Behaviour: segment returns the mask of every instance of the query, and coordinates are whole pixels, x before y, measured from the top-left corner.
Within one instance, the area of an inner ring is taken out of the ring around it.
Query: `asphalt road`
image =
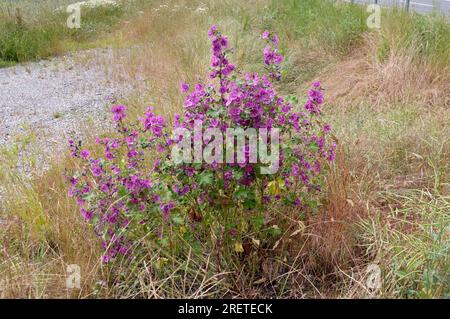
[[[430,13],[434,11],[441,12],[445,14],[450,14],[450,0],[410,0],[410,10],[412,10],[421,13]],[[385,6],[396,6],[405,7],[407,0],[378,0],[378,4]],[[375,2],[375,0],[354,0],[355,3],[363,3],[367,4]]]

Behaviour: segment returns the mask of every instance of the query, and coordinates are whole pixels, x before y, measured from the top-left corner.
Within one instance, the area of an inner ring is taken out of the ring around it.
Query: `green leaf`
[[[127,190],[123,187],[120,187],[118,191],[118,195],[119,197],[123,197],[127,195],[128,194]]]
[[[201,186],[210,185],[212,184],[213,180],[213,173],[211,172],[202,172],[198,177],[198,181]]]
[[[319,149],[319,145],[316,143],[314,142],[309,145],[310,149],[314,152],[318,152],[320,148]]]
[[[286,100],[291,104],[298,104],[298,98],[294,95],[290,95],[288,96],[287,96]]]
[[[251,219],[253,225],[256,229],[260,229],[264,224],[264,217],[261,215],[260,215],[253,217],[252,220]]]
[[[253,192],[249,189],[244,187],[238,187],[238,189],[234,192],[234,196],[239,199],[246,199],[250,197],[251,197],[252,193]]]
[[[241,169],[237,169],[233,171],[234,178],[237,180],[241,179],[243,175],[243,173]]]
[[[182,225],[184,224],[184,220],[181,216],[177,215],[175,215],[172,217],[172,221],[173,221],[175,225]]]
[[[84,200],[88,202],[89,202],[95,199],[95,194],[92,192],[82,198],[84,199]]]
[[[243,204],[244,208],[248,209],[252,209],[255,208],[256,204],[256,199],[254,198],[247,198],[244,202]]]
[[[280,228],[279,229],[278,225],[273,225],[269,230],[269,234],[274,237],[276,237],[280,236],[282,232]]]

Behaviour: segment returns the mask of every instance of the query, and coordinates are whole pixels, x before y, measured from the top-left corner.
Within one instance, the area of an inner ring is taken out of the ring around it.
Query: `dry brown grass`
[[[353,226],[367,214],[364,204],[359,196],[357,185],[358,181],[351,175],[350,165],[345,159],[345,154],[342,150],[338,153],[336,161],[327,177],[326,198],[324,205],[319,214],[313,217],[311,221],[311,231],[314,235],[311,239],[309,249],[315,252],[316,258],[316,262],[320,268],[329,270],[335,267],[346,268],[350,265],[356,266],[359,252],[356,249]]]
[[[380,45],[380,34],[365,34],[364,45],[356,50],[348,57],[325,71],[319,78],[325,79],[324,85],[329,93],[329,103],[342,107],[358,104],[364,104],[377,109],[385,109],[391,105],[400,104],[418,104],[428,108],[439,107],[450,108],[450,87],[448,83],[450,76],[450,68],[443,68],[438,70],[426,60],[417,61],[418,54],[413,47],[399,52],[391,51],[381,62],[377,55],[377,51]]]
[[[22,180],[18,182],[21,177],[12,173],[8,185],[15,186],[14,190],[9,188],[3,203],[2,216],[5,220],[5,227],[1,229],[2,248],[0,252],[3,261],[0,265],[0,273],[3,280],[1,290],[3,297],[24,298],[63,297],[82,297],[91,293],[94,279],[97,275],[99,248],[98,241],[93,234],[92,230],[79,218],[78,210],[73,199],[67,196],[67,184],[62,174],[71,162],[67,160],[53,165],[51,169],[33,182]],[[66,285],[66,267],[71,264],[78,264],[82,270],[81,290],[67,290]]]

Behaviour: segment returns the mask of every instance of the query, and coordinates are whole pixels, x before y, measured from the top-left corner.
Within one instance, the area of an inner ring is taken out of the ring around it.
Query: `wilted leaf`
[[[255,285],[259,285],[264,283],[265,281],[266,283],[266,277],[265,279],[264,277],[260,279],[255,281],[255,282],[252,283]]]
[[[278,246],[281,241],[281,237],[275,244],[272,249],[273,250],[275,250]]]
[[[164,257],[160,257],[155,263],[155,267],[156,269],[160,269],[164,267],[164,266],[168,260],[168,259]]]
[[[236,242],[234,246],[234,248],[235,252],[242,253],[244,252],[244,250],[243,246],[241,242]]]
[[[302,221],[298,221],[298,225],[299,225],[298,229],[293,232],[290,236],[291,237],[293,237],[300,233],[303,233],[306,227],[305,226],[303,222]]]
[[[277,179],[279,180],[275,180],[268,183],[267,188],[270,194],[275,195],[275,196],[280,194],[281,190],[284,186],[284,181],[281,179]]]

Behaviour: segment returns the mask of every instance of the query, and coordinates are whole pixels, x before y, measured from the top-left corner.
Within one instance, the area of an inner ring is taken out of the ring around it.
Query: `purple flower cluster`
[[[279,39],[277,35],[272,35],[269,31],[265,30],[262,35],[262,39],[266,40],[267,44],[263,51],[264,63],[269,72],[270,77],[277,80],[281,79],[281,65],[284,57],[280,54],[278,52]]]
[[[313,87],[309,90],[308,95],[308,99],[304,106],[307,111],[311,113],[318,114],[320,114],[320,105],[323,104],[324,100],[323,95],[320,88],[321,86],[320,82],[316,81],[313,83]]]
[[[228,37],[224,36],[218,31],[217,26],[213,25],[208,31],[208,35],[212,43],[211,51],[212,49],[211,66],[212,70],[210,74],[211,79],[218,77],[222,80],[225,80],[235,69],[235,65],[230,63],[229,62],[226,57],[226,53],[228,50]]]
[[[282,58],[278,51],[279,38],[266,30],[261,37],[268,43],[263,52],[267,74],[249,73],[243,75],[235,70],[235,65],[229,62],[228,55],[233,52],[229,47],[228,39],[219,32],[215,25],[207,31],[212,45],[211,69],[208,83],[198,83],[191,87],[185,83],[180,83],[180,90],[185,94],[183,114],[174,116],[173,128],[193,129],[199,119],[208,128],[219,128],[223,133],[229,128],[265,128],[269,131],[276,127],[281,133],[280,170],[274,175],[259,175],[258,164],[249,160],[257,154],[252,154],[248,144],[243,146],[245,163],[187,163],[180,165],[171,165],[170,147],[182,141],[182,136],[171,139],[164,117],[155,114],[149,107],[139,123],[125,124],[126,107],[122,105],[113,106],[111,110],[117,129],[117,136],[96,138],[97,144],[103,145],[104,154],[97,158],[93,151],[81,148],[81,142],[69,141],[69,148],[72,156],[80,159],[83,163],[82,170],[69,177],[70,183],[69,194],[75,197],[83,217],[92,224],[104,247],[103,261],[106,262],[120,255],[129,255],[138,231],[153,232],[158,239],[165,225],[172,225],[175,215],[178,224],[182,219],[189,229],[194,229],[200,218],[190,217],[189,210],[215,210],[222,208],[221,197],[230,199],[234,207],[250,209],[254,207],[258,192],[262,206],[274,201],[303,207],[321,186],[322,171],[326,162],[334,160],[336,144],[328,145],[327,136],[331,130],[330,124],[321,124],[320,117],[324,100],[320,82],[314,82],[303,107],[299,106],[295,100],[286,99],[279,95],[271,80],[280,79]],[[209,140],[202,140],[202,146],[208,145]],[[159,218],[161,224],[154,223]],[[191,144],[196,142],[192,136]],[[279,187],[285,187],[281,193]],[[147,162],[152,157],[152,164]]]
[[[154,137],[159,137],[163,134],[163,130],[165,126],[165,121],[164,117],[156,115],[153,112],[153,108],[151,107],[150,106],[145,114],[145,117],[141,118],[141,121],[144,127],[144,131],[148,131],[149,130],[153,133]]]
[[[126,256],[130,253],[133,242],[130,238],[130,221],[139,222],[145,220],[144,216],[139,217],[136,212],[145,212],[152,205],[156,207],[160,206],[160,199],[155,190],[155,184],[151,179],[144,162],[144,151],[142,147],[141,135],[147,132],[152,132],[145,140],[154,147],[161,146],[165,149],[165,144],[154,139],[161,136],[164,125],[164,118],[154,115],[149,109],[142,121],[142,127],[137,131],[133,126],[129,126],[122,121],[126,116],[124,106],[112,107],[113,120],[117,122],[117,137],[96,138],[96,143],[103,146],[105,156],[98,158],[94,157],[88,149],[81,150],[81,141],[77,144],[70,138],[69,145],[72,156],[81,159],[84,163],[82,171],[77,173],[69,179],[70,183],[69,195],[76,198],[82,216],[93,225],[95,233],[102,239],[102,246],[104,250],[102,257],[103,262],[107,262],[120,255]],[[168,209],[162,211],[167,215]]]
[[[320,83],[314,81],[303,110],[297,108],[278,94],[271,80],[280,78],[280,73],[282,58],[277,49],[279,41],[278,37],[266,31],[261,35],[268,43],[263,52],[265,64],[268,70],[268,75],[260,75],[256,73],[248,73],[241,79],[231,79],[228,72],[222,73],[223,69],[230,65],[227,56],[230,52],[226,38],[220,34],[216,27],[212,26],[208,33],[212,43],[212,78],[219,78],[218,84],[196,84],[190,93],[187,84],[182,91],[186,93],[183,116],[176,115],[175,126],[193,129],[196,120],[200,120],[207,124],[209,128],[220,128],[223,132],[228,128],[266,128],[270,130],[275,127],[281,129],[286,140],[284,144],[290,146],[281,155],[280,159],[283,165],[280,175],[286,185],[306,186],[308,190],[312,191],[321,188],[317,184],[317,178],[323,166],[320,162],[324,159],[333,160],[335,145],[326,150],[325,135],[330,132],[330,126],[326,125],[321,128],[317,127],[315,117],[320,116],[320,110],[324,100]],[[196,181],[195,176],[206,170],[213,170],[216,175],[221,177],[225,188],[244,186],[250,188],[258,183],[258,178],[254,164],[249,163],[250,156],[248,144],[245,148],[246,161],[244,164],[233,164],[219,165],[215,163],[187,171],[185,166],[185,172],[189,172],[184,181],[186,185]],[[201,198],[213,198],[218,190],[209,187],[198,194]],[[296,145],[290,145],[292,135],[296,136]],[[294,199],[295,203],[299,203],[299,199]],[[280,199],[278,195],[272,199]],[[205,145],[210,141],[203,141]]]
[[[126,117],[125,110],[126,112],[126,107],[123,105],[117,105],[112,107],[111,111],[113,114],[113,120],[116,122],[121,121]]]

